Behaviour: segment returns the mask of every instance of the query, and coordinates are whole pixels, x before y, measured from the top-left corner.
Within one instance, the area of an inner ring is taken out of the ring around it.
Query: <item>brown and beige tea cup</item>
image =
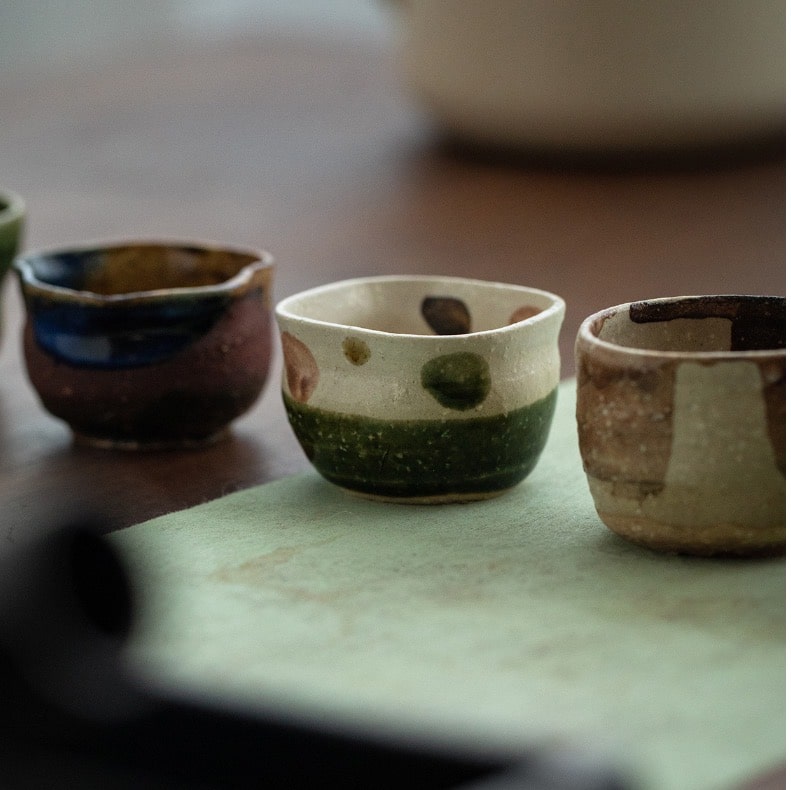
[[[611,530],[631,541],[657,550],[702,555],[761,555],[782,553],[785,543],[785,298],[775,296],[715,295],[655,299],[614,306],[588,317],[581,325],[576,341],[578,438],[583,464],[598,515]]]

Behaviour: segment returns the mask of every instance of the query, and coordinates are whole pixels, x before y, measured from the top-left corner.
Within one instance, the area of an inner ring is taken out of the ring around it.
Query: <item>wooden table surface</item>
[[[6,74],[0,83],[0,184],[24,195],[29,207],[26,249],[125,236],[212,239],[265,247],[277,258],[275,298],[327,281],[379,273],[443,273],[515,282],[555,291],[568,301],[561,341],[564,376],[573,376],[573,340],[580,321],[596,309],[634,299],[694,293],[785,293],[785,169],[782,149],[772,146],[663,163],[565,165],[536,155],[518,161],[460,153],[447,148],[402,84],[394,52],[384,46],[281,39],[243,38],[218,44],[175,44],[167,51],[145,52],[96,67]],[[205,449],[174,452],[109,451],[74,445],[66,427],[43,411],[26,379],[19,347],[23,313],[15,280],[9,277],[4,288],[4,330],[0,352],[0,506],[4,545],[12,544],[19,530],[35,530],[67,506],[98,509],[112,530],[308,468],[288,427],[279,394],[280,357],[275,360],[267,390],[253,410],[236,423],[229,438]]]

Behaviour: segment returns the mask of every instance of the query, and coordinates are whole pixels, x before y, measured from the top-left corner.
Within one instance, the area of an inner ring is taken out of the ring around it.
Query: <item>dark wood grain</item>
[[[0,183],[25,195],[29,206],[27,248],[126,236],[214,239],[266,247],[277,259],[275,298],[324,282],[373,273],[446,273],[516,282],[556,291],[567,300],[568,312],[561,338],[564,376],[573,375],[573,340],[581,319],[599,308],[633,299],[696,293],[784,293],[784,161],[775,151],[762,148],[679,162],[565,165],[536,155],[517,161],[462,153],[445,146],[403,88],[394,54],[383,48],[304,41],[247,39],[215,45],[173,47],[91,69],[6,75],[1,84]],[[278,393],[280,361],[276,359],[266,394],[223,442],[204,449],[180,452],[111,452],[74,445],[66,428],[43,411],[26,380],[18,346],[23,316],[15,282],[9,279],[4,290],[5,328],[0,354],[0,508],[4,542],[12,542],[18,530],[32,529],[65,503],[99,509],[113,530],[308,467],[288,428]]]

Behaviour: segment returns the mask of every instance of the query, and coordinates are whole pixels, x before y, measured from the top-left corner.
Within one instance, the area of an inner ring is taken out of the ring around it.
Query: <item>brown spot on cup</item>
[[[319,379],[319,369],[315,359],[309,348],[300,340],[288,332],[282,332],[281,336],[287,385],[292,396],[296,400],[303,403],[307,402],[315,389]]]
[[[531,305],[523,305],[515,310],[511,315],[509,319],[509,324],[513,324],[532,317],[542,312],[542,309]]]
[[[346,337],[342,344],[343,351],[346,358],[350,363],[356,366],[364,365],[369,360],[371,353],[370,348],[366,342],[358,338]]]
[[[436,334],[443,335],[465,334],[470,332],[471,324],[471,319],[469,311],[465,303],[458,298],[443,296],[426,296],[421,305],[421,312],[425,320]]]

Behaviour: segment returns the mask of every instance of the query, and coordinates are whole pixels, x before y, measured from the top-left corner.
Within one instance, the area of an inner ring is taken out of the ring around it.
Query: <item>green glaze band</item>
[[[10,268],[13,259],[17,253],[23,229],[23,219],[19,217],[0,226],[0,277]],[[2,208],[2,203],[0,203],[0,208]]]
[[[453,420],[386,420],[354,417],[316,408],[296,401],[284,392],[283,397],[290,424],[305,453],[319,472],[331,482],[348,489],[384,497],[418,498],[450,494],[490,493],[510,488],[526,477],[535,466],[547,440],[557,397],[556,389],[541,400],[503,415]]]

